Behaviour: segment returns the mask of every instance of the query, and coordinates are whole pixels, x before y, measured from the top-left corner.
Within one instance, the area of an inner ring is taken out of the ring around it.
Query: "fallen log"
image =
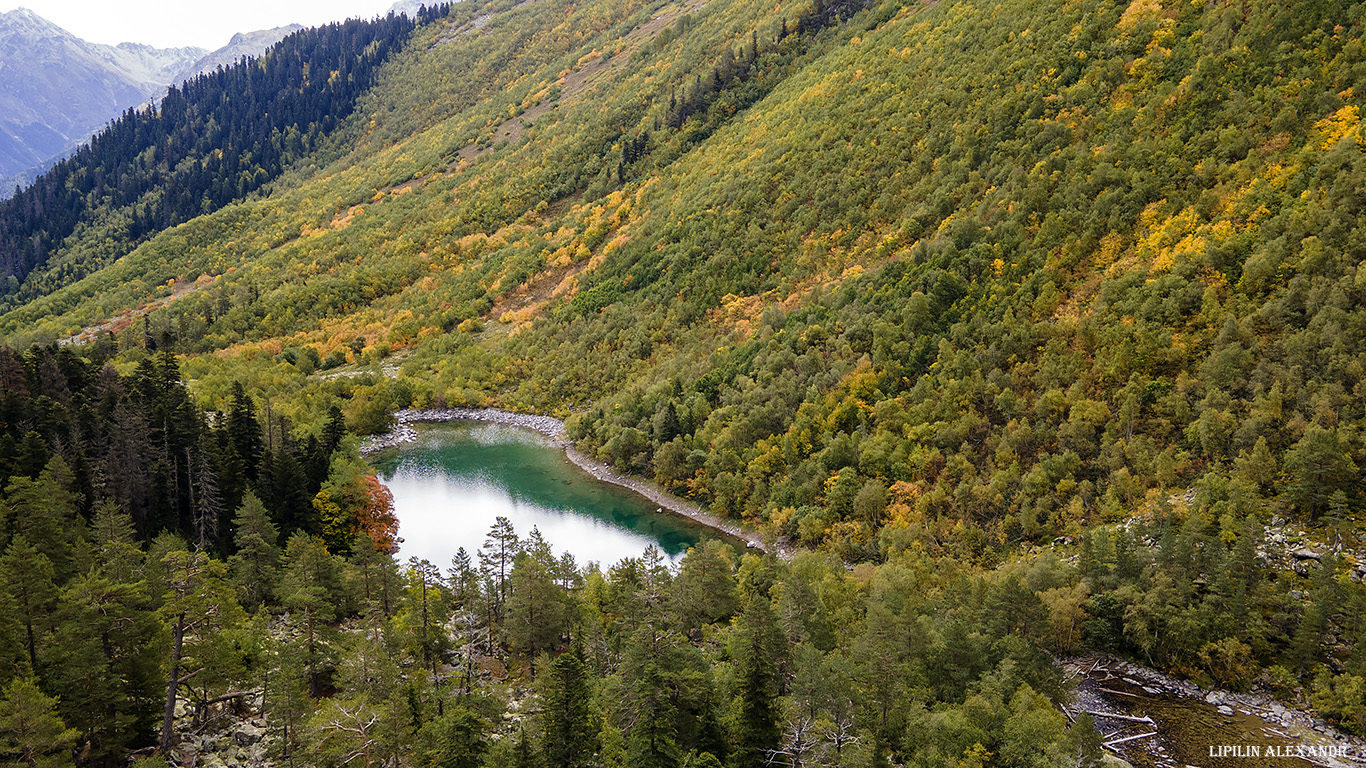
[[[1094,717],[1102,717],[1134,722],[1146,723],[1151,725],[1155,725],[1151,718],[1147,717],[1136,717],[1111,713],[1087,710],[1077,710],[1086,714],[1090,714]]]
[[[1111,748],[1119,744],[1157,735],[1158,731],[1153,731],[1151,732],[1109,741],[1103,742],[1102,747]]]
[[[1135,698],[1143,698],[1137,694],[1114,690],[1099,686],[1097,686],[1098,690],[1117,695],[1127,696]]]

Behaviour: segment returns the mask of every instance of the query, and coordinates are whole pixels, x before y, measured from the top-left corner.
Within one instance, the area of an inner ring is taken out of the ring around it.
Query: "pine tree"
[[[729,548],[722,542],[713,539],[690,549],[684,558],[674,586],[675,610],[684,627],[691,630],[729,618],[738,606],[738,597]]]
[[[15,680],[4,689],[0,702],[0,759],[5,759],[4,765],[29,766],[36,768],[54,768],[70,764],[71,749],[79,735],[78,731],[68,728],[56,712],[56,700],[45,695],[32,679],[23,678]]]
[[[525,726],[519,730],[518,740],[515,748],[514,757],[513,768],[539,768],[535,753],[526,733]]]
[[[1070,729],[1076,749],[1077,758],[1075,765],[1079,768],[1096,768],[1104,763],[1104,756],[1101,735],[1094,722],[1092,715],[1083,712],[1078,714],[1076,720]]]
[[[81,732],[81,741],[91,743],[91,764],[110,764],[134,745],[150,743],[158,723],[158,687],[165,693],[161,651],[165,648],[156,639],[162,631],[144,582],[117,583],[92,570],[73,579],[63,593],[48,664],[51,692],[59,698],[59,709],[64,721]]]
[[[380,547],[366,532],[360,538],[348,562],[347,566],[351,581],[357,587],[362,611],[377,610],[385,617],[392,616],[396,608],[395,602],[402,589],[402,577],[394,558]]]
[[[71,488],[74,478],[66,462],[59,456],[54,456],[36,480],[20,477],[11,479],[6,495],[14,532],[25,537],[28,542],[49,558],[53,568],[54,580],[59,585],[64,584],[78,569],[75,546],[85,527],[78,523],[77,499]]]
[[[508,592],[508,576],[513,564],[513,560],[522,547],[509,519],[503,516],[498,516],[487,537],[484,545],[478,552],[481,570],[486,578],[492,583],[490,598],[490,624],[500,624]]]
[[[567,614],[563,601],[563,595],[554,579],[557,563],[549,547],[537,529],[533,528],[525,549],[516,556],[509,580],[510,585],[505,624],[509,647],[532,656],[541,651],[552,650],[566,630]]]
[[[278,746],[279,756],[294,766],[294,758],[301,745],[302,735],[300,731],[307,717],[313,710],[306,685],[308,665],[308,650],[303,642],[272,638],[267,645],[266,656],[269,660],[263,687],[263,708],[269,716],[267,722]]]
[[[38,643],[51,629],[53,612],[57,603],[58,591],[54,581],[54,570],[50,559],[35,547],[21,534],[14,539],[0,560],[0,580],[6,593],[13,599],[16,619],[22,631],[24,645],[32,669],[39,669]]]
[[[1347,488],[1359,472],[1337,430],[1328,430],[1312,424],[1303,437],[1285,456],[1285,468],[1290,477],[1284,496],[1312,522],[1328,507],[1334,493]]]
[[[424,726],[424,734],[432,745],[427,752],[424,764],[437,768],[481,768],[489,747],[487,739],[488,723],[470,708],[459,705],[448,705],[446,713]]]
[[[160,744],[163,752],[168,752],[173,745],[174,711],[180,687],[193,676],[204,678],[216,676],[208,668],[208,657],[217,655],[212,645],[222,639],[220,633],[223,628],[236,626],[240,621],[240,608],[227,581],[227,567],[205,553],[173,550],[163,558],[169,577],[160,613],[169,630],[171,642]],[[193,659],[197,668],[188,674],[183,672],[182,663]]]
[[[138,545],[132,519],[114,502],[106,500],[97,504],[91,526],[91,537],[94,544],[99,571],[117,583],[133,583],[141,579],[144,557]]]
[[[298,531],[290,538],[286,550],[285,567],[280,589],[281,602],[286,608],[303,614],[306,653],[305,660],[309,684],[309,696],[316,698],[321,693],[322,657],[322,627],[336,616],[338,589],[338,569],[335,557],[328,553],[321,540]]]
[[[446,622],[446,601],[442,594],[443,585],[439,569],[428,561],[414,557],[409,560],[407,571],[408,581],[406,620],[410,635],[417,644],[416,655],[434,679],[449,643],[449,637],[443,628]]]
[[[448,573],[447,582],[451,590],[453,606],[456,610],[468,608],[477,597],[478,589],[478,576],[473,567],[471,558],[464,547],[460,547],[452,559],[452,566]]]

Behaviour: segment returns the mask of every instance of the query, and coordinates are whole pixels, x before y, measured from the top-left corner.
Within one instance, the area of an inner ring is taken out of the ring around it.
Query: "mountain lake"
[[[580,565],[594,560],[604,570],[626,557],[640,557],[648,545],[655,544],[669,563],[678,564],[688,548],[707,538],[723,538],[712,530],[660,508],[634,492],[597,479],[571,463],[554,440],[525,428],[482,422],[460,421],[415,425],[418,440],[384,450],[371,457],[379,478],[393,495],[395,513],[400,522],[400,560],[418,556],[444,569],[461,546],[474,558],[498,516],[507,517],[523,541],[535,526],[558,555],[568,551]]]

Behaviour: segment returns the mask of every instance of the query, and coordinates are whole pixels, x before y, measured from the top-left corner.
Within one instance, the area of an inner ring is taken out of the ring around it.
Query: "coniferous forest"
[[[36,183],[0,204],[0,268],[10,280],[4,297],[9,307],[68,284],[117,259],[146,237],[245,197],[277,177],[286,166],[318,149],[351,111],[357,98],[373,84],[378,68],[405,40],[415,24],[407,15],[368,22],[356,20],[295,32],[259,60],[199,75],[169,90],[154,108],[130,109],[68,159],[57,164]],[[69,236],[91,229],[106,241],[104,249],[53,262]],[[44,271],[40,279],[24,284],[35,268]]]
[[[0,208],[0,264],[9,274],[0,325],[0,760],[26,765],[222,764],[420,766],[1094,766],[1102,763],[1101,730],[1069,704],[1073,685],[1056,662],[1081,653],[1108,653],[1212,688],[1261,694],[1366,736],[1366,540],[1366,357],[1362,3],[1351,2],[831,0],[777,4],[748,0],[475,0],[297,33],[265,56],[189,81],[152,107],[129,114]],[[578,450],[766,536],[769,553],[701,544],[671,568],[657,551],[616,563],[581,563],[539,533],[499,521],[482,544],[437,563],[394,557],[402,527],[357,438],[387,431],[398,409],[486,406],[559,416]]]

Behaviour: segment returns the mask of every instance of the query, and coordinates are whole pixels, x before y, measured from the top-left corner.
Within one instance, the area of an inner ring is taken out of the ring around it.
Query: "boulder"
[[[265,735],[265,730],[250,723],[241,723],[233,734],[233,740],[239,747],[248,747],[261,741]]]

